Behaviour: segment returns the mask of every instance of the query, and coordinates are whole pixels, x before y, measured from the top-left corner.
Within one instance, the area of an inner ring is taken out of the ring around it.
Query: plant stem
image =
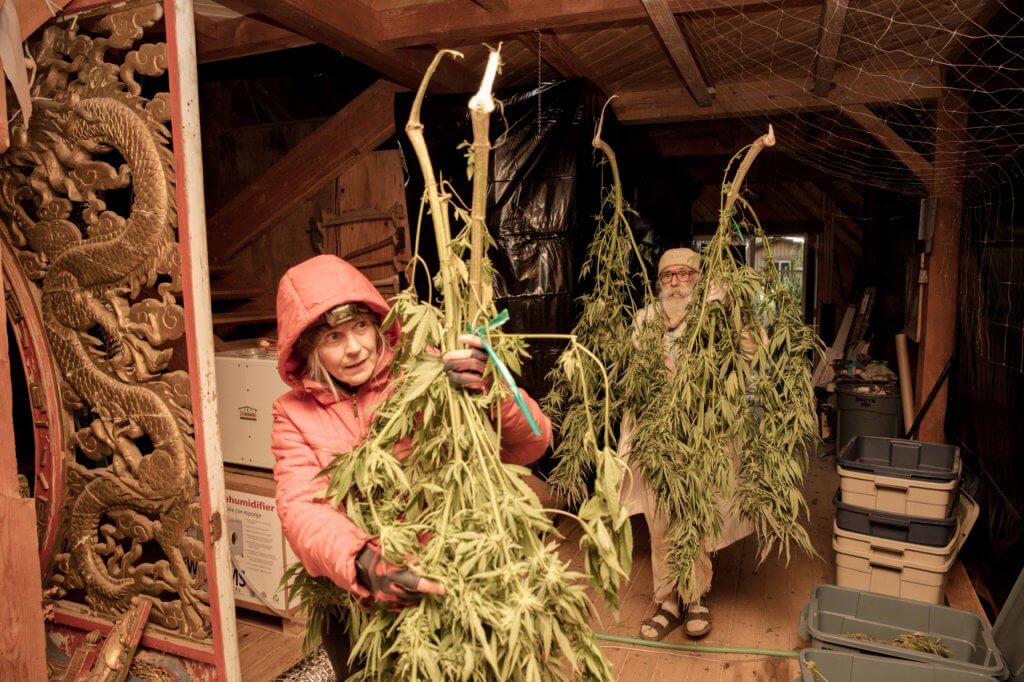
[[[739,197],[743,181],[755,159],[764,148],[773,146],[776,142],[773,129],[770,124],[768,133],[758,138],[748,150],[735,174],[722,212],[720,216],[720,221],[727,221],[731,219],[734,204]]]
[[[453,284],[449,261],[451,257],[450,248],[450,232],[447,219],[447,207],[442,205],[438,184],[423,134],[423,126],[420,119],[420,113],[428,85],[441,60],[448,54],[461,58],[463,54],[450,50],[441,50],[435,55],[422,80],[416,95],[405,130],[415,151],[425,183],[432,221],[434,228],[439,257],[446,326],[444,333],[447,348],[453,347],[459,331],[456,326]]]
[[[608,161],[612,171],[613,179],[613,195],[615,206],[613,220],[621,220],[625,222],[622,204],[621,183],[616,155],[609,145],[603,140],[602,135],[605,113],[610,102],[618,96],[614,95],[605,102],[591,145],[602,151]],[[640,265],[643,281],[649,298],[653,297],[644,262],[631,231],[628,227],[625,231],[629,238],[631,245]]]
[[[486,216],[489,156],[491,149],[489,137],[489,124],[490,116],[496,106],[491,91],[499,65],[501,44],[498,48],[490,52],[485,72],[478,91],[469,101],[473,132],[473,187],[470,228],[469,303],[468,323],[475,329],[478,324],[477,317],[483,305],[482,265],[483,261],[485,220]]]

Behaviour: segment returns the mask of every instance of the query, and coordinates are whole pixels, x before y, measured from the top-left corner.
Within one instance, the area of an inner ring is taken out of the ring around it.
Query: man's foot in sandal
[[[649,641],[660,641],[683,623],[683,619],[681,615],[673,612],[661,606],[653,616],[643,621],[640,628],[640,637]]]
[[[684,620],[684,629],[688,637],[696,639],[706,636],[711,631],[712,623],[712,619],[708,604],[707,596],[705,594],[698,602],[688,606]]]

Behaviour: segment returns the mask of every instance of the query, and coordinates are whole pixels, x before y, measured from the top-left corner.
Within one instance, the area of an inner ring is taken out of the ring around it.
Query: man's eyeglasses
[[[662,284],[668,285],[672,283],[677,277],[680,282],[685,282],[694,279],[698,276],[699,272],[700,271],[688,268],[681,268],[683,269],[667,270],[659,274],[659,278]]]

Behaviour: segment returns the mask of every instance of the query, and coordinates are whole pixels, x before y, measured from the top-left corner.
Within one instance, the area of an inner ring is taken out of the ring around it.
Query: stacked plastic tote
[[[836,494],[833,544],[836,554],[836,585],[934,604],[942,604],[947,573],[978,514],[978,507],[968,496],[959,494],[961,463],[959,449],[955,446],[879,437],[857,436],[839,453],[840,487]]]
[[[974,613],[828,585],[815,586],[808,605],[801,614],[798,628],[802,637],[810,640],[813,648],[800,651],[801,682],[992,682],[996,680],[1024,682],[1024,579],[1019,577],[992,630]],[[944,647],[946,655],[900,646],[900,636],[927,637]]]

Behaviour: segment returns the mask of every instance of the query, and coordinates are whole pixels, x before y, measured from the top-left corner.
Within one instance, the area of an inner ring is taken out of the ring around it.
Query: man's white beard
[[[659,300],[666,323],[667,328],[671,330],[679,326],[685,317],[692,297],[692,289],[688,291],[681,289],[673,289],[663,288],[659,295]]]

